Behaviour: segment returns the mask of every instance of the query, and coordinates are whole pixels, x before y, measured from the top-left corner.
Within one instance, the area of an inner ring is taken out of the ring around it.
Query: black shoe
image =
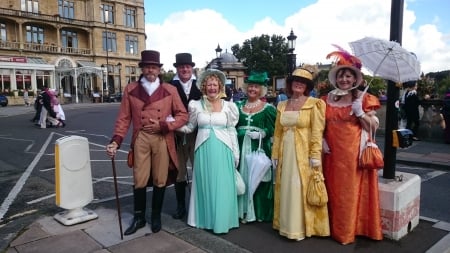
[[[134,217],[132,222],[130,226],[128,227],[124,233],[125,236],[130,235],[135,233],[138,229],[142,228],[146,225],[146,221],[145,218],[141,217]]]
[[[178,209],[177,207],[176,213],[171,216],[175,219],[182,219],[186,216],[187,212],[186,208],[184,207],[179,207]]]
[[[161,217],[160,213],[158,214],[152,214],[151,223],[151,229],[153,233],[156,233],[160,231],[162,227],[161,221]]]

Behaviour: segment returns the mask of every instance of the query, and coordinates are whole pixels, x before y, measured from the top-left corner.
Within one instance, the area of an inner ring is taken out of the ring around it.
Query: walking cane
[[[113,175],[115,191],[115,195],[117,208],[119,225],[120,231],[121,240],[123,240],[122,224],[121,217],[121,211],[119,198],[118,193],[118,186],[117,182],[116,169],[114,157],[111,158],[112,165]]]

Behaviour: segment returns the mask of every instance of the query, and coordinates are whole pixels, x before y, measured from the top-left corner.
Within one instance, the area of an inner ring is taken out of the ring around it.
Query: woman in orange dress
[[[378,128],[379,122],[374,111],[380,107],[379,98],[356,89],[363,81],[363,76],[360,70],[361,66],[361,60],[342,50],[328,54],[327,58],[337,57],[337,65],[330,70],[328,77],[330,82],[335,88],[322,98],[326,103],[326,127],[324,133],[324,166],[323,170],[327,189],[329,196],[329,209],[331,233],[332,238],[345,245],[354,242],[357,235],[365,236],[375,240],[383,240],[379,202],[378,179],[377,170],[368,170],[359,168],[359,156],[361,152],[361,142],[365,140],[363,129],[368,132],[371,126],[373,132]]]

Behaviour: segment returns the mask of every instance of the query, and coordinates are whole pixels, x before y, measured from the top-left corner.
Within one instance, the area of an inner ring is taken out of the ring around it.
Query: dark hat
[[[146,65],[156,65],[160,67],[164,64],[161,64],[160,61],[160,54],[158,51],[150,50],[145,50],[141,52],[141,60],[139,63],[139,67],[142,67]]]
[[[176,61],[173,65],[174,67],[178,67],[180,65],[189,65],[193,67],[196,65],[194,64],[196,63],[192,62],[192,55],[188,53],[179,53],[174,57],[176,57]]]

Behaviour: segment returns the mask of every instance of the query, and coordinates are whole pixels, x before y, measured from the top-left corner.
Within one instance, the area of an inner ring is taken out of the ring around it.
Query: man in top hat
[[[171,216],[175,219],[181,219],[186,216],[187,211],[185,203],[185,195],[187,184],[187,163],[189,159],[192,166],[193,162],[194,154],[194,147],[196,136],[196,131],[188,134],[176,132],[176,143],[179,166],[178,169],[178,173],[175,185],[175,189],[177,204],[177,211]],[[191,54],[187,53],[179,53],[175,55],[176,61],[173,65],[176,69],[177,73],[171,81],[171,84],[176,87],[180,97],[187,111],[189,101],[194,100],[199,100],[202,94],[196,84],[196,77],[193,72],[193,68],[195,64],[192,60]]]
[[[139,80],[128,84],[124,89],[123,96],[116,122],[112,139],[106,147],[108,156],[114,157],[117,151],[126,135],[131,124],[133,124],[131,148],[134,152],[133,160],[134,196],[134,219],[123,235],[130,235],[146,225],[145,213],[146,209],[146,188],[148,184],[153,185],[152,209],[151,218],[151,230],[155,233],[161,230],[161,212],[166,185],[170,183],[168,176],[170,172],[178,167],[174,135],[174,130],[187,123],[188,115],[175,87],[163,81],[160,75],[161,65],[159,52],[151,50],[143,50],[141,54],[141,60],[138,66],[143,70]]]

